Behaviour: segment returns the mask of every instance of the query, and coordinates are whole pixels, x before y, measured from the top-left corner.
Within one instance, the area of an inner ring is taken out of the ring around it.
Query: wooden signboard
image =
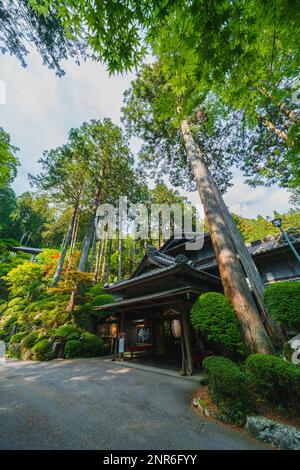
[[[152,344],[152,326],[150,325],[137,325],[136,332],[136,338],[137,344]]]

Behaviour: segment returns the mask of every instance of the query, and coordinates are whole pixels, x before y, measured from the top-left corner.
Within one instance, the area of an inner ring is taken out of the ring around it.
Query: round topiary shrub
[[[66,341],[72,340],[79,339],[80,335],[80,334],[77,329],[73,325],[69,324],[64,324],[66,325],[61,326],[56,329],[54,334],[59,338]]]
[[[99,338],[94,334],[88,333],[84,333],[82,336],[82,343],[83,353],[85,357],[93,357],[100,356],[103,350],[104,342],[101,338]]]
[[[285,281],[283,282],[277,282],[266,287],[264,293],[264,299],[267,307],[273,319],[279,322],[284,326],[294,328],[300,332],[300,281]]]
[[[238,354],[241,356],[246,356],[246,350],[243,341],[240,325],[230,301],[221,293],[209,292],[201,295],[195,302],[191,311],[191,321],[194,328],[198,331],[205,334],[207,339],[221,343],[229,352]]]
[[[27,349],[31,349],[36,343],[38,341],[39,335],[37,332],[32,332],[30,333],[22,339],[22,347],[23,347]]]
[[[68,340],[65,346],[65,357],[68,358],[72,358],[79,357],[83,355],[83,348],[82,343],[78,340],[74,339],[76,340]]]
[[[43,339],[39,341],[33,347],[31,351],[32,353],[32,358],[35,360],[39,360],[43,361],[45,360],[49,360],[51,355],[52,349],[52,343],[47,339]]]

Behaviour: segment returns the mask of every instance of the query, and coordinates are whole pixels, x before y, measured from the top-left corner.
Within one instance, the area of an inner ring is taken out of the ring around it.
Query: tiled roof
[[[171,256],[167,255],[163,252],[158,250],[151,246],[148,249],[141,263],[145,260],[149,259],[152,263],[159,267],[138,275],[136,275],[137,270],[127,279],[111,285],[109,288],[113,289],[121,286],[134,284],[135,282],[156,276],[158,274],[171,271],[180,264],[185,264],[196,271],[205,275],[219,280],[219,278],[203,271],[206,269],[217,266],[217,262],[215,258],[211,259],[207,258],[201,259],[195,262],[189,261],[182,253],[175,258]],[[268,236],[263,240],[259,240],[246,245],[252,256],[257,256],[281,248],[287,248],[287,243],[280,234],[275,236]],[[294,244],[300,243],[300,234],[299,236],[293,232],[289,236]]]
[[[134,304],[138,304],[145,301],[150,300],[155,300],[159,298],[164,298],[189,292],[192,292],[200,294],[201,290],[196,289],[191,286],[186,286],[184,287],[180,287],[173,289],[161,292],[153,293],[139,297],[135,297],[127,299],[120,299],[113,303],[103,305],[95,307],[94,306],[94,310],[109,310],[107,309],[115,310],[122,306],[126,306]]]
[[[281,234],[273,236],[269,236],[262,240],[257,240],[246,246],[253,257],[254,256],[265,253],[282,248],[287,248],[288,244]],[[287,231],[289,238],[293,244],[300,244],[300,234],[293,231]]]
[[[205,272],[187,259],[184,255],[180,255],[175,258],[169,257],[168,266],[157,268],[144,273],[139,275],[135,277],[131,277],[125,280],[116,283],[109,286],[110,289],[121,287],[133,284],[142,280],[149,278],[154,277],[158,274],[166,273],[175,269],[181,265],[185,265],[192,270],[200,274],[205,278],[213,282],[217,283],[220,281],[219,277]],[[163,257],[157,255],[157,258],[163,259]]]

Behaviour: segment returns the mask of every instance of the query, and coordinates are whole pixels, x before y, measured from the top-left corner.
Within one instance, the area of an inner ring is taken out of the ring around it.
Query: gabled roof
[[[159,253],[164,253],[172,251],[175,249],[179,248],[181,246],[185,246],[186,243],[195,241],[197,237],[199,238],[199,235],[197,235],[193,232],[194,233],[186,233],[181,236],[183,237],[179,239],[175,239],[173,234],[159,249]],[[208,233],[204,233],[203,235],[204,239],[210,239],[210,234]],[[201,235],[200,235],[201,238],[203,236]]]
[[[175,261],[174,257],[169,256],[156,250],[153,246],[149,246],[144,256],[135,270],[130,277],[130,279],[139,276],[144,270],[150,266],[154,268],[159,267],[161,268],[173,265]]]
[[[212,283],[220,286],[221,282],[219,277],[203,271],[203,270],[196,266],[194,262],[190,261],[182,253],[175,258],[165,255],[159,252],[154,247],[150,247],[137,269],[130,278],[111,285],[106,288],[110,291],[120,290],[126,287],[144,282],[150,278],[152,279],[167,275],[169,273],[185,272]],[[145,267],[147,262],[157,263],[159,266],[145,272],[138,271],[140,268]]]
[[[186,287],[181,287],[161,292],[156,293],[152,293],[147,295],[125,299],[118,300],[117,302],[99,306],[95,307],[94,310],[113,310],[117,310],[121,307],[136,306],[142,304],[146,302],[150,303],[159,300],[176,296],[179,296],[183,294],[190,293],[201,295],[201,290],[196,289],[191,286],[184,286]]]

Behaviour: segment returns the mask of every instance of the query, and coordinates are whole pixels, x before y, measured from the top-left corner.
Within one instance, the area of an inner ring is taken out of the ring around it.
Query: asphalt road
[[[220,424],[199,418],[190,407],[192,392],[198,387],[196,383],[155,373],[124,367],[99,358],[67,361],[37,362],[9,361],[0,367],[0,449],[140,449],[176,449],[180,450],[197,449],[261,449],[262,445],[237,432],[229,430]]]

